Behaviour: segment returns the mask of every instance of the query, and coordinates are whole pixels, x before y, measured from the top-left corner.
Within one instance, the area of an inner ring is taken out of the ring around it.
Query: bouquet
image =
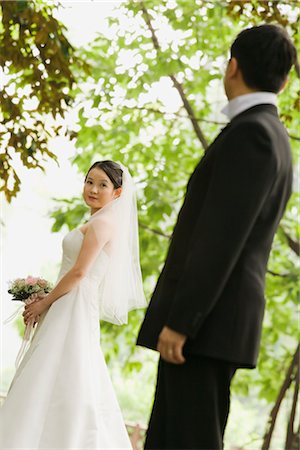
[[[12,301],[25,301],[25,304],[27,299],[32,298],[30,299],[41,297],[50,292],[52,288],[51,284],[46,280],[42,278],[33,277],[29,276],[26,278],[18,278],[10,283],[8,293],[13,295]]]
[[[8,293],[13,295],[12,301],[23,301],[26,305],[39,300],[51,291],[52,285],[46,280],[39,277],[35,277],[29,276],[26,278],[18,278],[10,283],[9,286]],[[19,365],[21,360],[24,355],[32,336],[32,332],[35,325],[36,321],[35,322],[27,323],[24,335],[22,344],[16,359],[16,369]],[[18,310],[13,313],[4,323],[7,323],[14,319],[23,307],[22,305]]]

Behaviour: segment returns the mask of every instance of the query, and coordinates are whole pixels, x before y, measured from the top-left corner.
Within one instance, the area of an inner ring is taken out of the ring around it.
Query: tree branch
[[[170,239],[171,239],[171,235],[168,235],[159,230],[154,229],[140,222],[139,221],[139,226],[144,229],[150,232],[165,238]]]
[[[300,137],[295,136],[290,134],[288,134],[289,138],[295,140],[300,141]]]
[[[271,271],[272,270],[267,270],[267,274],[268,273],[273,276],[277,277],[281,277],[285,278],[290,276],[291,275],[287,273],[283,274]]]
[[[162,115],[171,114],[181,118],[190,119],[192,117],[187,114],[181,114],[178,112],[168,112],[153,108],[148,107],[138,107],[140,106],[130,107],[125,105],[121,107],[124,108],[131,110],[139,110],[152,112],[156,114]],[[218,125],[223,126],[227,125],[227,122],[224,122],[209,120],[197,117],[196,120],[200,122],[202,122],[214,124]]]
[[[294,448],[296,434],[294,431],[294,427],[296,412],[297,403],[299,391],[299,360],[298,358],[297,372],[296,370],[295,381],[295,385],[294,389],[292,406],[289,420],[287,429],[287,433],[285,446],[285,450],[290,450]]]
[[[207,141],[202,131],[199,126],[198,122],[192,107],[186,96],[182,85],[177,79],[174,74],[169,74],[169,76],[173,82],[174,86],[177,90],[182,100],[184,106],[187,112],[192,124],[194,130],[196,134],[205,151],[207,149],[208,145]],[[154,29],[152,25],[151,18],[147,10],[143,1],[141,3],[141,10],[143,14],[144,19],[148,28],[151,33],[152,41],[155,49],[160,53],[160,46]]]
[[[181,114],[178,112],[168,112],[153,108],[149,107],[141,107],[137,106],[133,107],[129,107],[125,105],[121,107],[131,110],[135,109],[136,110],[142,110],[152,112],[156,114],[162,115],[171,114],[181,118],[190,119],[194,118],[192,116],[188,114]],[[227,125],[228,122],[226,122],[210,120],[198,117],[195,117],[195,121],[213,124],[223,126]],[[288,134],[288,135],[290,139],[300,141],[300,137]]]
[[[282,231],[283,231],[284,235],[286,238],[289,246],[292,251],[298,256],[300,256],[300,242],[298,241],[296,241],[288,235],[286,231],[281,227]]]

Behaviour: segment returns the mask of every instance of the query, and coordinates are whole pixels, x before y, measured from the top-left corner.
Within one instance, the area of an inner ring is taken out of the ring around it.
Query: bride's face
[[[113,183],[102,169],[98,168],[93,168],[95,169],[91,169],[87,176],[86,180],[84,184],[83,197],[86,203],[91,209],[91,213],[93,214],[115,198],[117,198],[120,194],[121,188],[115,190]]]

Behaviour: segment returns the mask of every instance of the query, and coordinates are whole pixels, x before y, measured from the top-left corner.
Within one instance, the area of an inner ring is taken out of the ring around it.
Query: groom
[[[274,234],[282,216],[292,188],[292,165],[290,148],[286,131],[279,120],[276,105],[276,96],[286,83],[288,74],[293,64],[298,68],[296,50],[283,28],[272,25],[263,25],[242,31],[231,46],[231,54],[224,78],[225,89],[229,102],[223,111],[231,121],[219,134],[197,166],[189,181],[185,199],[174,230],[166,261],[153,295],[138,337],[138,344],[159,351],[160,357],[155,398],[144,449],[188,449],[219,450],[223,448],[223,437],[229,411],[231,380],[237,368],[254,368],[257,362],[265,304],[264,289],[266,266]]]

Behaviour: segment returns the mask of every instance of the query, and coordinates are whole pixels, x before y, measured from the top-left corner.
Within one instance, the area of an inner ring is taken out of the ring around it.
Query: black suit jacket
[[[198,354],[230,361],[242,367],[255,367],[258,355],[265,304],[264,292],[266,267],[273,238],[291,192],[292,180],[292,165],[290,148],[286,131],[279,120],[276,106],[265,104],[254,106],[235,117],[221,132],[203,157],[189,180],[185,199],[174,230],[165,264],[157,283],[138,337],[138,345],[156,349],[159,334],[165,325],[188,336],[184,349],[184,354]]]

